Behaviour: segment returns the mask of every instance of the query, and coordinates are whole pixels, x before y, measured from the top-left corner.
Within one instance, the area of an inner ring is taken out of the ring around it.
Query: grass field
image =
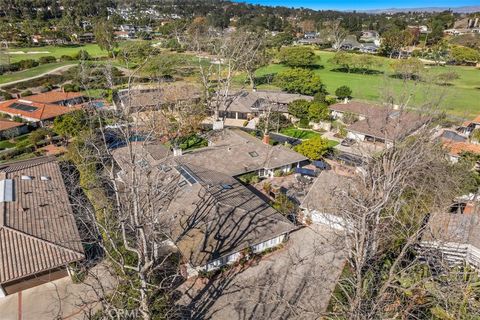
[[[84,44],[86,45],[70,46],[44,46],[24,48],[13,48],[9,50],[10,53],[19,52],[24,52],[21,54],[10,54],[10,61],[15,62],[26,59],[32,59],[37,60],[43,56],[53,56],[59,58],[63,55],[73,56],[80,50],[86,50],[93,57],[98,57],[107,56],[107,52],[100,49],[100,47],[96,44]]]
[[[318,133],[313,131],[294,128],[287,128],[280,130],[280,133],[284,135],[298,139],[310,139],[312,138],[321,136],[322,135]]]
[[[480,71],[472,67],[444,66],[430,67],[427,71],[436,74],[450,71],[454,71],[459,74],[460,78],[452,82],[452,86],[448,87],[443,87],[424,83],[420,83],[413,88],[414,95],[411,104],[418,105],[429,99],[438,97],[445,90],[446,97],[443,101],[442,106],[449,114],[464,118],[469,118],[475,116],[480,113]],[[377,69],[383,71],[384,74],[373,75],[353,74],[331,71],[337,67],[328,61],[335,54],[331,52],[317,51],[317,54],[320,58],[319,63],[322,67],[315,70],[326,86],[328,90],[332,95],[339,86],[346,85],[352,89],[354,98],[359,99],[376,101],[380,100],[382,91],[386,88],[392,88],[398,92],[401,87],[401,80],[393,79],[388,76],[392,74],[391,64],[393,60],[380,57],[378,59],[381,65]],[[260,68],[257,72],[257,76],[279,72],[288,68],[282,65],[275,64]],[[269,89],[274,88],[272,85],[263,85],[259,87]]]
[[[67,65],[76,63],[74,61],[67,62],[60,62],[41,65],[33,68],[21,71],[8,74],[0,75],[0,84],[2,84],[14,81],[25,79],[36,76],[57,68]]]

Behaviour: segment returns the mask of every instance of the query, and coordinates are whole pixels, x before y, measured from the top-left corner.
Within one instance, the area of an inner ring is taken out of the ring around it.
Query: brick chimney
[[[263,143],[267,144],[268,145],[270,141],[270,137],[268,133],[266,134],[264,134],[263,139]]]

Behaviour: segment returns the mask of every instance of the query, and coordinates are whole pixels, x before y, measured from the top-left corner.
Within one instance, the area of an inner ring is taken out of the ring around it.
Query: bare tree
[[[340,51],[340,49],[345,39],[348,34],[348,31],[341,26],[341,20],[334,20],[326,23],[325,28],[326,28],[326,32],[329,38],[332,42],[332,46],[336,51]]]

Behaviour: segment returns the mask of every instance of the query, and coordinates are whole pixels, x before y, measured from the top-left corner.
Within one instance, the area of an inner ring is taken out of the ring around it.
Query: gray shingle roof
[[[214,132],[215,136],[211,138],[213,145],[209,147],[200,149],[184,154],[179,160],[183,162],[218,171],[227,174],[231,176],[235,176],[262,169],[273,169],[307,160],[307,158],[296,152],[281,145],[273,146],[265,144],[257,138],[239,129],[227,129],[218,133]]]
[[[294,225],[251,191],[235,179],[225,174],[191,165],[185,165],[194,174],[198,183],[191,185],[186,185],[181,188],[168,208],[169,215],[164,217],[169,220],[173,217],[174,221],[171,225],[171,236],[185,259],[194,266],[202,266],[218,258],[240,251],[245,248],[268,240],[289,232],[295,229]]]

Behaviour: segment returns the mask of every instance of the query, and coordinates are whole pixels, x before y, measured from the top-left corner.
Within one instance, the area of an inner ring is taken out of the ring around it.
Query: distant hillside
[[[390,8],[386,9],[364,10],[357,10],[360,12],[371,13],[375,14],[390,13],[413,12],[441,12],[446,10],[450,10],[457,13],[469,13],[480,12],[480,6],[464,6],[462,7],[431,7],[409,8]]]

